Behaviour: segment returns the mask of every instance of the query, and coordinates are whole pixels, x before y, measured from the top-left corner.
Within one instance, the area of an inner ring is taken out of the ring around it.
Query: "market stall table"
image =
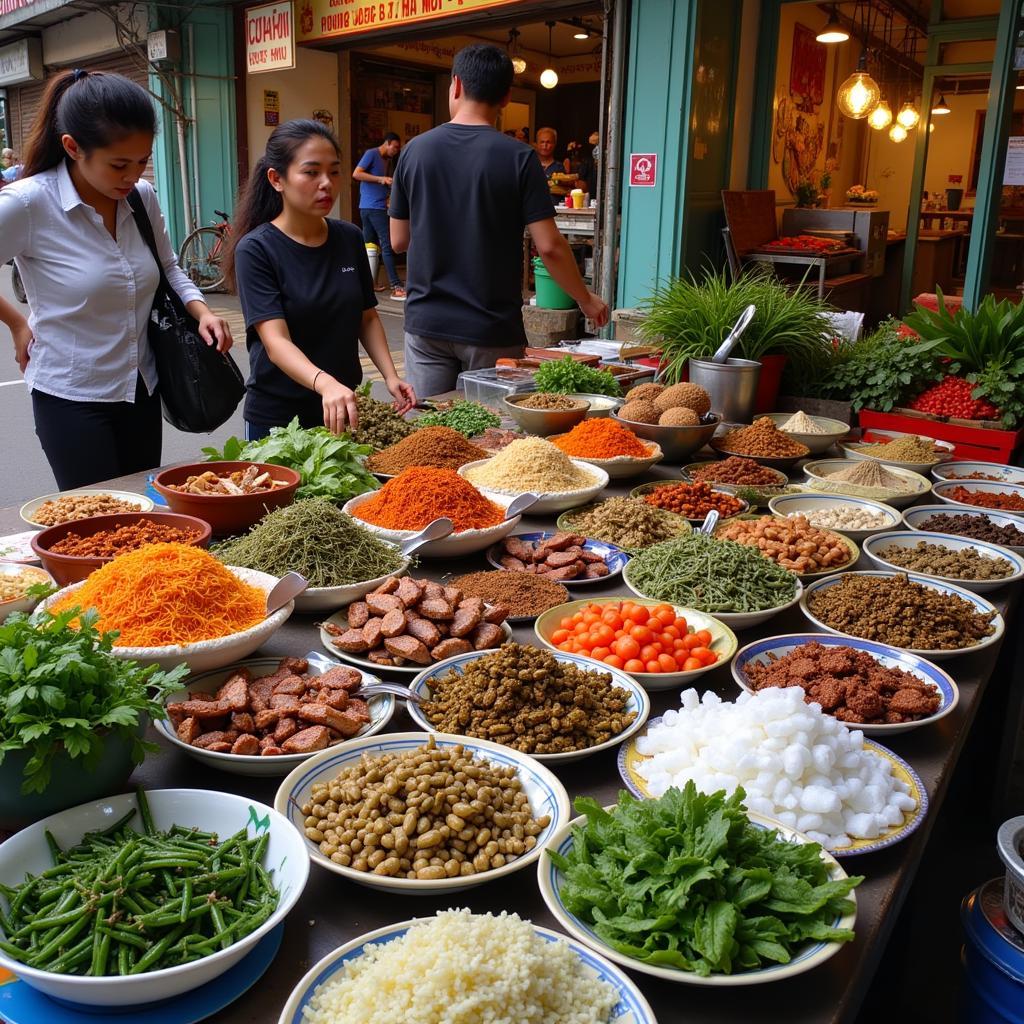
[[[999,644],[985,651],[946,663],[960,687],[960,704],[953,713],[935,725],[891,738],[891,748],[911,763],[927,788],[931,808],[920,830],[888,850],[842,861],[848,873],[868,876],[856,892],[858,904],[856,939],[825,964],[797,978],[756,987],[709,988],[663,982],[642,974],[633,974],[663,1024],[749,1021],[818,1024],[853,1021],[866,994],[926,846],[997,657]],[[532,870],[509,880],[499,880],[450,897],[398,897],[348,883],[314,866],[300,901],[287,920],[283,945],[267,972],[253,988],[216,1017],[218,1024],[273,1024],[294,986],[314,962],[348,940],[381,926],[453,906],[466,906],[477,912],[513,910],[545,927],[556,927],[541,898]],[[149,755],[130,780],[149,789],[176,788],[222,789],[272,804],[279,781],[217,773],[162,742],[158,753]],[[571,797],[590,794],[602,803],[614,802],[621,787],[614,749],[557,770]],[[300,656],[321,648],[314,616],[294,616],[262,647],[263,654]],[[761,636],[814,630],[796,608],[757,628],[738,632],[741,646]],[[427,559],[420,568],[427,577],[489,568],[482,554],[444,563]],[[727,700],[738,695],[726,662],[701,678],[701,688],[713,688]],[[678,690],[651,694],[652,717],[678,705]],[[24,530],[16,508],[0,509],[0,535]],[[620,580],[587,588],[587,596],[625,596],[625,585]],[[139,492],[146,490],[148,473],[109,482],[109,486]],[[404,731],[417,728],[401,704],[387,731]],[[525,516],[520,530],[552,529],[550,519]],[[660,465],[650,471],[649,479],[678,478],[678,468]],[[512,627],[516,641],[536,643],[531,624]],[[626,494],[637,480],[610,484],[605,495]],[[1009,595],[1005,587],[989,596],[1005,615]],[[872,568],[862,555],[856,569]]]

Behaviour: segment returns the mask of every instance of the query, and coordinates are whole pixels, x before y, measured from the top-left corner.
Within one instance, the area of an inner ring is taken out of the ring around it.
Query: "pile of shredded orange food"
[[[85,583],[50,607],[55,612],[72,607],[95,608],[99,613],[98,629],[119,632],[118,646],[153,648],[216,639],[240,632],[259,624],[266,616],[266,595],[260,588],[244,583],[206,550],[181,543],[157,543],[121,555],[89,575]]]

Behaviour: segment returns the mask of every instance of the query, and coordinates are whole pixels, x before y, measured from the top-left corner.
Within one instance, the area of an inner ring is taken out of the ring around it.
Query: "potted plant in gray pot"
[[[96,611],[81,612],[77,607],[55,615],[45,610],[33,619],[24,614],[11,615],[0,628],[0,827],[18,827],[66,808],[117,791],[148,750],[157,749],[142,738],[150,719],[165,717],[164,698],[179,688],[189,669],[184,664],[169,672],[116,657],[110,652],[117,633],[98,633]]]

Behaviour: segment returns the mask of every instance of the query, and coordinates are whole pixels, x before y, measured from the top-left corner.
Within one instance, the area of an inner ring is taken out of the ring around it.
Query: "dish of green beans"
[[[213,834],[174,824],[166,833],[156,830],[144,792],[137,791],[137,807],[104,830],[86,833],[77,845],[63,851],[49,831],[46,835],[54,866],[14,887],[0,885],[7,910],[0,910],[0,947],[9,957],[34,968],[55,973],[95,977],[138,974],[186,964],[226,948],[259,928],[278,907],[279,893],[262,864],[270,837],[265,833],[255,840],[243,829],[223,841]],[[137,814],[142,824],[141,834],[130,826]]]

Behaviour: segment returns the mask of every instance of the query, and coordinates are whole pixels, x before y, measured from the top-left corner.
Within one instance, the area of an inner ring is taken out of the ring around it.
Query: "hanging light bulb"
[[[943,94],[940,94],[939,100],[933,107],[931,111],[932,115],[945,115],[951,113],[951,109],[946,102]]]
[[[845,42],[850,38],[848,31],[842,26],[837,17],[835,5],[833,5],[829,18],[826,24],[816,36],[816,41],[826,44],[833,44]]]
[[[512,63],[515,74],[523,74],[527,68],[527,62],[522,58],[517,56],[512,58]]]
[[[557,72],[550,66],[542,71],[540,77],[540,84],[547,89],[552,89],[557,86],[559,79]],[[552,56],[552,32],[555,25],[555,21],[547,21],[546,24],[549,29],[549,61]]]
[[[873,129],[880,131],[885,129],[892,123],[893,119],[892,111],[886,99],[881,99],[867,117],[867,123]]]
[[[527,68],[527,61],[517,54],[518,44],[518,38],[521,32],[516,28],[510,29],[509,40],[507,46],[513,68],[515,74],[523,74]]]
[[[935,130],[935,126],[934,122],[930,122],[928,126],[928,129],[929,133],[933,132]]]
[[[841,112],[852,119],[863,119],[876,107],[880,98],[880,87],[866,70],[867,55],[865,50],[859,58],[857,70],[840,85],[837,96],[837,103]]]
[[[890,127],[888,134],[891,141],[898,143],[905,141],[908,136],[907,130],[898,121]]]
[[[581,20],[576,25],[573,38],[577,40],[585,40],[589,39],[590,33],[588,28],[585,23]]]
[[[907,101],[902,106],[896,117],[897,122],[905,128],[909,130],[917,126],[920,120],[920,115],[913,102]]]

